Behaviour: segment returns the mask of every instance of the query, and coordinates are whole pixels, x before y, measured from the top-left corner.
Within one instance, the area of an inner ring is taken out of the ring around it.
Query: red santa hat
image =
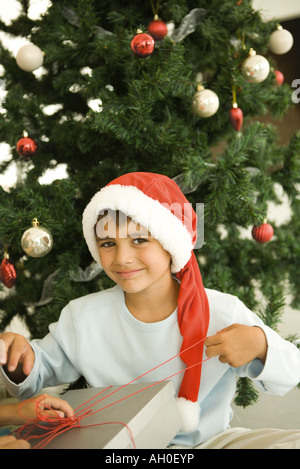
[[[182,379],[178,395],[178,407],[182,420],[182,431],[192,431],[199,422],[200,408],[198,402],[198,398],[201,376],[201,365],[191,366],[202,361],[204,341],[198,342],[206,337],[209,321],[209,307],[198,264],[193,251],[197,237],[197,216],[191,205],[173,180],[163,175],[144,172],[137,172],[123,175],[114,180],[95,194],[87,206],[83,214],[83,233],[91,254],[96,262],[101,265],[95,235],[95,227],[100,213],[107,209],[117,210],[123,212],[136,223],[146,228],[152,235],[172,257],[171,272],[180,280],[180,288],[178,300],[178,321],[179,329],[183,339],[180,351],[180,357],[187,366]],[[197,346],[189,347],[197,343]]]

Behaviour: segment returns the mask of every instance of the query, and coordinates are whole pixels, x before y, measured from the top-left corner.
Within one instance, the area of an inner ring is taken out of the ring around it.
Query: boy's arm
[[[211,337],[215,336],[214,340],[220,340],[219,333],[222,339],[227,342],[235,336],[234,344],[227,345],[223,344],[221,356],[226,356],[237,376],[250,378],[261,390],[278,395],[284,395],[296,386],[300,381],[300,351],[297,346],[289,341],[282,338],[276,331],[269,327],[239,299],[230,295],[219,295],[212,300],[217,300],[219,318],[216,324],[216,328],[211,330],[221,331],[218,333],[212,333]],[[251,345],[249,355],[244,355],[247,350],[246,342]],[[261,349],[260,345],[267,344],[267,350],[263,345]],[[239,344],[240,349],[233,349]],[[250,329],[243,329],[245,325]],[[254,354],[251,357],[251,348]],[[212,345],[209,340],[207,345]]]
[[[300,381],[300,351],[295,344],[283,339],[276,331],[267,326],[262,326],[266,336],[268,344],[267,356],[264,365],[259,360],[255,360],[247,364],[240,368],[235,369],[237,375],[241,377],[246,376],[253,380],[263,390],[270,393],[278,395],[284,395],[297,385]]]
[[[77,361],[79,348],[77,331],[74,323],[70,306],[63,308],[59,321],[50,325],[48,334],[42,339],[37,339],[33,340],[29,343],[24,337],[21,342],[20,336],[16,339],[16,334],[6,333],[11,335],[5,337],[3,333],[0,337],[3,341],[3,335],[6,342],[4,346],[7,352],[7,344],[14,337],[14,347],[18,347],[18,351],[16,355],[18,359],[12,358],[9,351],[3,361],[7,361],[7,365],[0,366],[0,373],[5,386],[10,395],[14,396],[22,400],[29,398],[41,392],[42,388],[66,384],[77,380],[82,375],[78,370],[78,365]],[[12,371],[10,371],[10,365],[12,368],[19,359],[20,365]]]

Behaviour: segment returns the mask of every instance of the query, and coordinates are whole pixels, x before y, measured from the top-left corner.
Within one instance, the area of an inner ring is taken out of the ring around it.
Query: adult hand
[[[20,439],[16,439],[14,436],[10,435],[6,435],[8,436],[4,436],[0,437],[0,450],[3,449],[30,449],[30,445],[27,441]]]
[[[74,414],[72,407],[64,400],[60,398],[51,396],[47,394],[43,394],[26,400],[20,403],[13,404],[18,407],[18,412],[19,420],[15,423],[18,424],[25,423],[29,420],[36,419],[38,415],[45,416],[49,418],[62,418],[66,417],[71,418]]]

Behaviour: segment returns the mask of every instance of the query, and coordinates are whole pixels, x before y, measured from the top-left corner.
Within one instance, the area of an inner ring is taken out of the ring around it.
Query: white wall
[[[254,8],[261,11],[261,16],[267,21],[273,19],[277,19],[282,21],[296,18],[300,18],[300,0],[253,0],[252,4]]]
[[[263,11],[263,15],[266,19],[277,18],[281,20],[285,20],[300,17],[300,0],[253,0],[253,7]],[[16,0],[0,0],[0,17],[4,20],[8,20],[16,16],[20,8],[20,3]],[[31,0],[29,12],[30,16],[33,19],[38,17],[40,13],[45,11],[51,2],[48,0]]]

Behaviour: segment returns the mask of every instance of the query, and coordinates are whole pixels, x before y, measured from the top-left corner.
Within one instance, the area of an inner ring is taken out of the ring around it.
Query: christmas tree
[[[299,264],[300,202],[297,185],[300,181],[299,163],[300,133],[296,133],[286,145],[279,145],[276,126],[257,120],[268,111],[275,118],[283,117],[292,105],[290,85],[281,82],[274,57],[270,55],[270,41],[277,32],[281,33],[272,49],[281,44],[285,30],[280,30],[276,21],[264,22],[250,1],[178,0],[132,2],[83,0],[56,0],[38,20],[32,20],[28,14],[29,2],[22,0],[19,16],[9,23],[0,22],[0,29],[11,37],[22,36],[30,46],[19,51],[16,58],[3,43],[0,49],[0,59],[5,96],[1,105],[0,140],[10,146],[10,159],[1,163],[0,172],[4,173],[14,163],[18,168],[17,183],[8,189],[0,188],[0,236],[2,251],[1,277],[0,330],[4,330],[15,316],[21,318],[34,338],[45,336],[49,323],[56,321],[62,308],[72,299],[111,286],[110,281],[93,263],[82,235],[81,216],[84,208],[95,192],[119,175],[133,171],[147,171],[166,174],[177,182],[192,204],[204,204],[204,242],[196,252],[205,286],[237,295],[272,327],[277,328],[288,287],[293,295],[293,307],[300,307],[298,287]],[[277,229],[275,221],[268,219],[268,202],[279,203],[275,185],[280,185],[289,198],[292,217]],[[256,394],[241,380],[237,400],[242,406],[253,402]],[[47,171],[62,166],[66,168],[66,176],[45,184],[43,177]],[[263,308],[257,296],[257,290],[264,294]],[[253,236],[243,236],[253,228]],[[31,247],[37,238],[41,245]]]

